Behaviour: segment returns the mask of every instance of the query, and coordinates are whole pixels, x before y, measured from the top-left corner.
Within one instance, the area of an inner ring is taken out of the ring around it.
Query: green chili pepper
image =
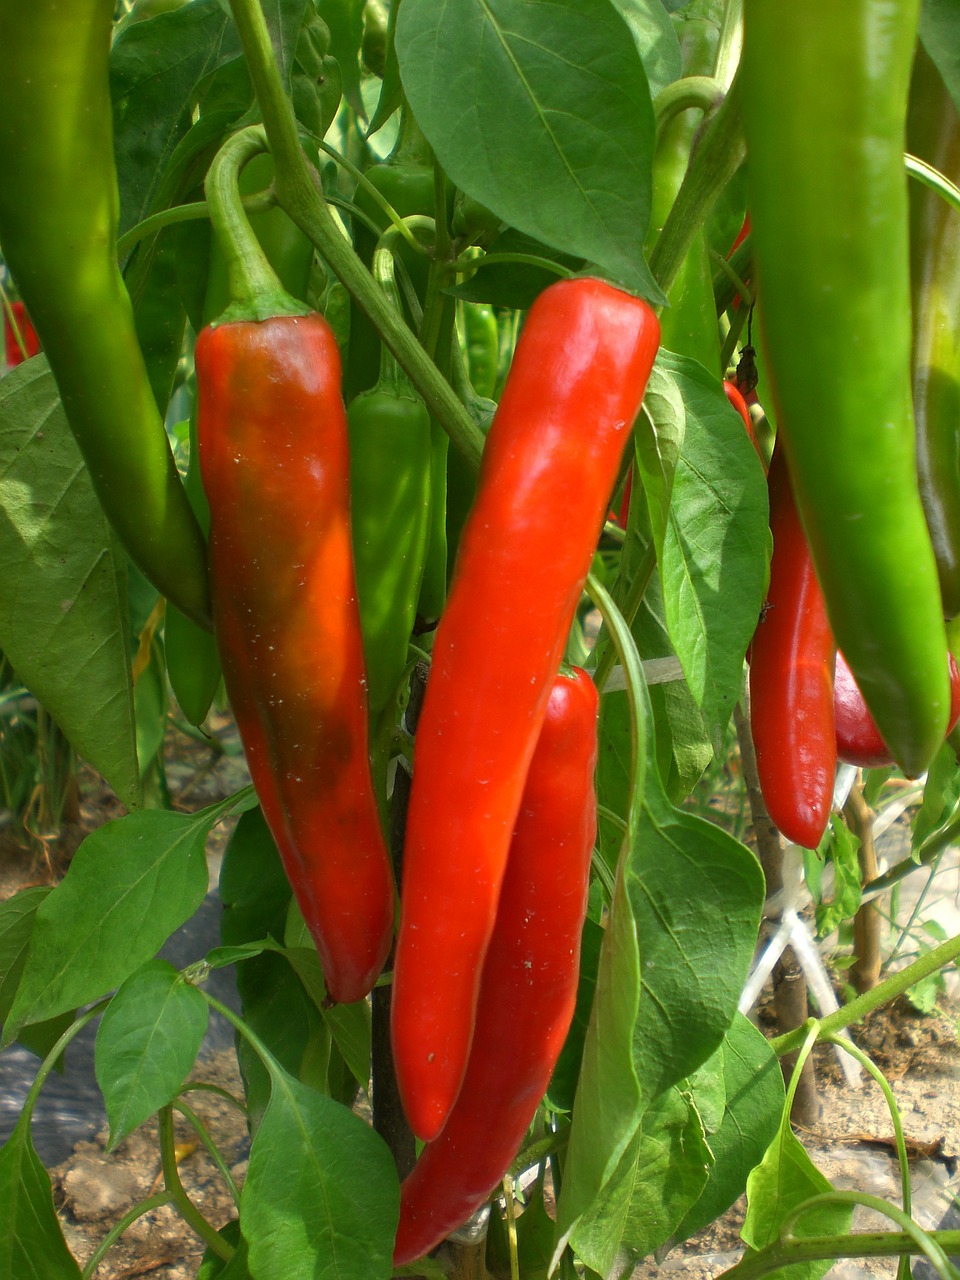
[[[163,594],[203,625],[210,625],[204,539],[180,481],[137,340],[133,311],[115,259],[118,195],[114,158],[108,64],[114,9],[113,0],[65,0],[57,4],[4,4],[0,50],[0,246],[42,342],[62,398],[67,419],[81,449],[103,508],[133,560]]]
[[[470,383],[477,394],[485,398],[491,397],[496,387],[499,351],[499,335],[496,315],[490,306],[465,302],[462,306],[463,329]]]
[[[917,433],[917,463],[921,495],[936,557],[945,613],[948,618],[960,614],[960,357],[960,282],[956,276],[960,249],[960,215],[936,192],[916,182],[910,184],[911,271],[913,340],[913,399]],[[960,181],[960,119],[936,67],[920,45],[914,63],[908,124],[908,149],[955,182]]]
[[[356,579],[367,674],[369,711],[374,726],[395,695],[407,666],[409,641],[415,624],[429,530],[431,467],[431,433],[429,413],[388,351],[383,346],[380,377],[375,387],[355,397],[348,409],[350,455],[351,521]],[[392,254],[386,248],[375,255],[375,271],[383,286],[392,292]]]
[[[910,378],[911,341],[907,201],[903,154],[908,83],[916,40],[919,0],[814,0],[802,6],[745,0],[742,110],[748,155],[752,236],[764,339],[775,403],[797,501],[835,635],[882,734],[905,773],[918,776],[928,765],[944,739],[950,703],[945,634],[936,565],[918,490]]]

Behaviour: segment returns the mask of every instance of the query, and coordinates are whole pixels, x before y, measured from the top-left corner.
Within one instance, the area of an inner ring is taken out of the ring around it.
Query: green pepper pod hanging
[[[380,378],[374,387],[356,396],[348,408],[350,459],[351,522],[361,623],[366,662],[371,720],[375,722],[396,694],[407,664],[409,642],[414,628],[429,534],[431,473],[431,425],[428,411],[384,345],[382,349]],[[382,249],[375,256],[375,273],[396,301],[390,250]]]
[[[114,161],[108,67],[114,0],[63,0],[59,3],[4,4],[0,22],[0,245],[34,323],[58,385],[68,421],[86,461],[99,500],[129,554],[155,586],[189,616],[209,626],[204,539],[180,481],[137,340],[133,311],[116,260],[118,193]]]
[[[884,737],[904,771],[914,776],[926,769],[943,740],[949,709],[945,630],[935,561],[918,490],[910,379],[911,334],[906,181],[902,159],[908,83],[917,30],[919,0],[812,0],[803,6],[768,0],[745,0],[743,63],[743,120],[747,143],[754,259],[774,399],[796,497],[835,635]]]

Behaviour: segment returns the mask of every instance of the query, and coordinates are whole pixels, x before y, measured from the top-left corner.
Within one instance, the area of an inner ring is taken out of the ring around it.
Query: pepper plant
[[[684,804],[736,725],[757,753],[765,824],[802,843],[819,892],[817,854],[855,845],[825,836],[838,748],[833,691],[836,649],[891,767],[928,782],[916,826],[916,861],[931,862],[960,829],[960,771],[948,731],[959,499],[956,328],[960,22],[946,0],[850,0],[794,6],[763,0],[391,0],[0,1],[0,238],[8,315],[29,318],[41,346],[0,382],[0,648],[20,679],[129,811],[87,837],[56,888],[23,890],[0,905],[0,1010],[4,1047],[19,1039],[40,1056],[36,1081],[0,1157],[0,1275],[91,1278],[117,1235],[149,1207],[173,1202],[206,1248],[201,1277],[369,1280],[486,1266],[497,1277],[614,1277],[694,1236],[747,1191],[743,1257],[726,1275],[822,1275],[839,1256],[923,1254],[947,1277],[960,1234],[917,1227],[901,1135],[902,1204],[831,1188],[789,1127],[798,1070],[819,1040],[863,1057],[844,1035],[862,1016],[956,960],[955,937],[829,1015],[766,1039],[739,1008],[764,912],[765,882],[757,852]],[[29,1127],[38,1092],[71,1040],[92,1021],[111,1148],[156,1113],[164,1184],[125,1216],[82,1267],[68,1250]],[[252,1146],[231,1222],[209,1222],[183,1190],[173,1157],[172,1120],[214,1007],[234,1024]],[[143,694],[162,668],[183,718],[202,728],[223,677],[253,784],[196,813],[179,812],[155,779],[166,692]],[[221,944],[181,972],[156,956],[207,896],[207,837],[235,820],[220,878]],[[204,985],[217,966],[234,966],[241,1014],[222,1006]],[[850,1235],[855,1204],[887,1214],[889,1231]],[[480,1242],[433,1251],[469,1219]],[[772,516],[764,469],[776,438]],[[752,656],[753,745],[744,673]],[[779,1059],[801,1050],[785,1084]]]

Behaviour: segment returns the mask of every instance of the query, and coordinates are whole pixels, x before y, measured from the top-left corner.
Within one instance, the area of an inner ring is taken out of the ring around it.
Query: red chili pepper
[[[580,940],[586,908],[590,861],[596,830],[596,803],[593,782],[597,751],[597,691],[588,674],[575,669],[556,677],[524,787],[522,803],[513,834],[493,935],[482,971],[474,1040],[460,1092],[440,1135],[426,1146],[401,1188],[400,1218],[393,1260],[397,1267],[424,1255],[482,1205],[514,1159],[546,1089],[573,1015],[578,981]]]
[[[804,847],[815,848],[824,834],[831,809],[837,757],[834,720],[833,683],[834,643],[822,594],[793,497],[784,453],[779,443],[775,447],[769,475],[771,526],[774,545],[767,601],[753,638],[750,663],[750,716],[761,790],[770,818],[787,839]]]
[[[476,498],[462,536],[448,602],[435,638],[432,667],[416,737],[413,784],[408,817],[392,1007],[393,1044],[398,1083],[411,1128],[426,1141],[437,1135],[460,1087],[472,1035],[480,972],[491,934],[514,822],[550,689],[598,540],[623,451],[638,411],[659,341],[659,323],[648,304],[596,279],[580,278],[556,282],[541,294],[529,312],[485,449]]]
[[[351,547],[346,416],[340,392],[340,359],[333,333],[322,317],[314,314],[220,324],[202,331],[196,345],[199,455],[211,515],[210,568],[214,624],[227,687],[256,789],[299,905],[316,943],[331,997],[344,1002],[363,998],[379,974],[390,946],[394,914],[393,876],[378,818],[369,765],[365,672]]]
[[[746,400],[736,385],[726,379],[723,383],[724,390],[731,405],[740,415],[744,423],[748,436],[765,468],[766,461],[759,443]]]
[[[895,762],[876,725],[842,653],[837,651],[834,686],[834,707],[836,730],[837,755],[840,760],[862,767],[892,766]],[[947,733],[951,732],[960,718],[960,671],[952,654],[949,657],[951,688],[951,711]]]
[[[18,300],[9,304],[23,343],[22,347],[6,309],[4,308],[5,357],[8,368],[15,367],[41,350],[41,344],[34,328],[26,312],[23,302]]]

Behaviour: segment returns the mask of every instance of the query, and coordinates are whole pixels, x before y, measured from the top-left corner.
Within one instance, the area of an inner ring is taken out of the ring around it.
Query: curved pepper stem
[[[263,127],[255,124],[228,138],[211,165],[204,185],[211,220],[227,263],[231,304],[214,323],[242,320],[261,321],[276,315],[306,315],[310,309],[286,292],[266,256],[249,222],[240,190],[239,176],[246,163],[269,148]]]

